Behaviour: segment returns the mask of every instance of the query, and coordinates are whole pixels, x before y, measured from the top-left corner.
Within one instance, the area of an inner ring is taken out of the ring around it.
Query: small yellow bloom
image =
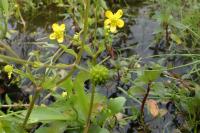
[[[104,26],[108,28],[110,28],[110,30],[112,33],[116,33],[117,32],[116,28],[119,27],[117,28],[122,28],[124,26],[124,22],[121,18],[120,20],[121,16],[122,18],[123,12],[120,8],[116,13],[113,14],[111,11],[106,11],[105,15],[107,18],[104,22]]]
[[[52,40],[57,39],[58,43],[62,43],[64,40],[64,34],[65,28],[65,24],[62,24],[60,25],[56,23],[55,23],[52,25],[53,33],[50,34],[49,38]]]
[[[67,97],[68,93],[66,92],[64,92],[60,95],[64,98]]]
[[[8,78],[10,79],[14,69],[13,66],[9,65],[5,65],[7,66],[4,66],[4,71],[8,73]]]

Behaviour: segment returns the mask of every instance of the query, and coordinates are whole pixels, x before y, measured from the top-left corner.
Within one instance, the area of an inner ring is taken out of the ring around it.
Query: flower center
[[[117,25],[117,20],[114,16],[114,18],[111,18],[111,25]]]
[[[63,36],[63,32],[58,31],[54,33],[56,34],[56,38],[62,38]]]

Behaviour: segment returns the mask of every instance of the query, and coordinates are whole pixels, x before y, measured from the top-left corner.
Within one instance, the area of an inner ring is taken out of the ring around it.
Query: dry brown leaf
[[[146,101],[149,111],[153,117],[155,117],[159,115],[159,108],[156,101],[151,99]]]
[[[122,113],[118,113],[115,115],[118,121],[122,120],[124,116]]]
[[[101,112],[103,110],[104,106],[102,103],[94,103],[92,111],[95,112]]]

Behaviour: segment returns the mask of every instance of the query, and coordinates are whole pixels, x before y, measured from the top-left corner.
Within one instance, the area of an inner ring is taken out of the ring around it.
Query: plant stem
[[[86,42],[87,33],[88,29],[88,20],[89,10],[90,4],[90,0],[84,0],[83,5],[85,6],[84,17],[84,22],[83,35],[82,39],[81,48],[77,56],[77,58],[75,62],[75,64],[66,76],[62,79],[56,83],[56,86],[59,86],[61,84],[73,74],[77,68],[76,65],[78,65],[80,63],[82,54],[83,54],[84,48],[84,46]]]
[[[92,83],[92,90],[91,94],[90,105],[87,119],[86,124],[86,126],[84,130],[84,133],[88,133],[88,132],[90,125],[90,121],[93,107],[94,100],[95,90],[96,87],[94,83]]]
[[[198,60],[185,64],[181,65],[170,68],[165,68],[161,70],[163,71],[167,71],[176,69],[186,67],[188,66],[200,64],[200,60]],[[129,72],[135,72],[138,70],[134,69]],[[147,71],[159,71],[157,70],[144,70]]]
[[[135,101],[133,102],[137,102],[139,105],[143,103],[139,102],[141,101],[139,100],[135,97],[128,93],[127,91],[120,87],[116,87],[121,91],[123,92],[121,93],[123,93],[133,100]]]
[[[12,108],[25,107],[29,107],[31,105],[29,104],[10,104],[8,105],[1,105],[0,107],[3,108],[7,108],[11,107]]]
[[[150,81],[148,82],[147,91],[142,101],[141,110],[141,121],[144,126],[144,108],[147,98],[149,94],[152,82]]]
[[[21,20],[21,24],[22,22],[24,33],[26,29],[26,23],[23,17],[22,16],[20,9],[20,5],[18,4],[17,0],[15,0],[16,4],[18,5],[17,8],[16,12],[17,12]]]
[[[13,57],[19,58],[19,57],[16,52],[12,50],[12,48],[7,44],[6,44],[2,41],[0,41],[0,46],[1,46],[8,50],[8,53],[9,51],[11,55],[12,53]]]
[[[169,35],[168,28],[168,24],[166,22],[165,27],[165,29],[166,35],[165,37],[166,43],[167,48],[170,44],[169,43]]]
[[[0,54],[0,58],[3,60],[8,61],[6,62],[11,61],[12,61],[18,64],[22,64],[23,65],[27,64],[33,66],[37,64],[34,62],[28,61],[21,59],[8,56]],[[60,66],[58,65],[53,65],[45,64],[41,64],[41,67],[52,68],[56,68],[63,69],[70,68],[74,66],[74,64],[68,64],[70,65],[62,64]]]
[[[29,107],[27,112],[22,126],[23,126],[24,129],[26,125],[32,111],[34,107],[35,102],[37,98],[38,97],[40,92],[42,88],[41,87],[37,87],[36,90],[35,95],[34,95]]]

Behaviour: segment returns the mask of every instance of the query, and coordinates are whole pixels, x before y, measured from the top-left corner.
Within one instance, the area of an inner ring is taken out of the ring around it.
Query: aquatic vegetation
[[[126,1],[116,0],[97,0],[93,1],[89,0],[69,0],[65,1],[61,0],[42,0],[38,1],[32,0],[25,1],[11,0],[1,0],[0,5],[0,107],[0,132],[7,133],[15,132],[16,133],[44,133],[48,132],[55,133],[108,133],[157,132],[163,132],[170,133],[175,131],[180,132],[191,132],[198,133],[200,124],[199,119],[200,89],[199,85],[200,77],[199,67],[200,63],[199,46],[199,16],[200,2],[193,0],[189,1],[175,0]]]

